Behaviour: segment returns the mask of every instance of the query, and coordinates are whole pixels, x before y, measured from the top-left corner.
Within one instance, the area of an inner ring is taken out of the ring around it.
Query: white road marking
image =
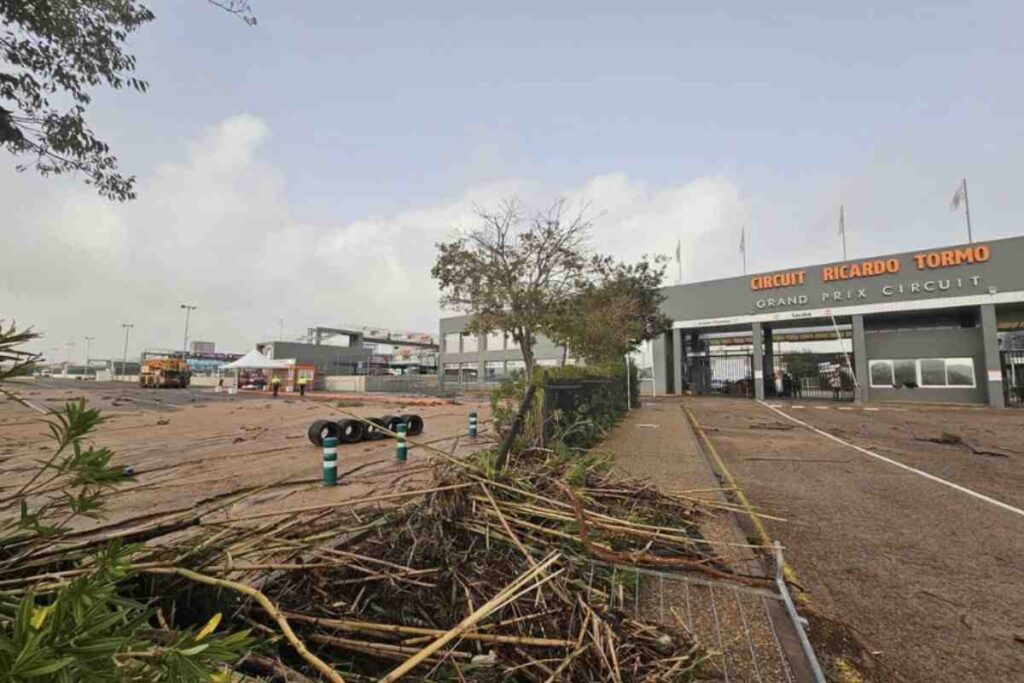
[[[868,411],[872,411],[876,412],[880,410],[879,408],[875,407],[864,407],[863,410]]]
[[[849,411],[853,410],[853,408],[849,407],[839,407],[838,410]]]
[[[792,405],[791,408],[794,409],[804,409],[805,406],[801,405]]]
[[[1003,502],[941,478],[887,457],[878,454],[865,448],[855,445],[776,409],[762,401],[758,401],[783,417],[837,443],[854,449],[864,454],[949,487],[983,501],[1017,514],[1024,517],[1024,510],[1015,507]]]
[[[816,409],[821,410],[828,410],[829,408],[829,406],[815,406]]]
[[[636,424],[637,428],[657,428],[660,426],[657,424],[649,424],[643,423],[641,424]]]

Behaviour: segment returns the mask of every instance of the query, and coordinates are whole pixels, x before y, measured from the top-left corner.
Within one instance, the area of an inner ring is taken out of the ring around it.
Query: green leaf
[[[73,657],[64,657],[59,659],[52,661],[30,669],[23,669],[19,672],[22,677],[29,678],[53,674],[69,666],[75,661]]]

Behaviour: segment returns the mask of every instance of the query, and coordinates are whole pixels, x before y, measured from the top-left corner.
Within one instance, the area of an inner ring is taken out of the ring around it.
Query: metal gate
[[[747,355],[714,355],[688,357],[686,367],[688,384],[698,395],[754,398],[752,355]]]
[[[776,355],[773,360],[766,358],[765,367],[774,366],[774,373],[766,372],[765,385],[765,396],[772,397],[794,399],[822,399],[840,401],[853,401],[855,385],[853,370],[844,354],[817,353],[807,352]]]
[[[1001,351],[1001,361],[1005,404],[1009,407],[1024,407],[1024,349]]]

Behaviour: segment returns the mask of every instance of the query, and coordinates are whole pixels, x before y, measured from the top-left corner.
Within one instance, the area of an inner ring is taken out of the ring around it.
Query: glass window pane
[[[449,363],[444,365],[444,375],[446,379],[452,379],[457,380],[459,376],[459,365],[457,364]]]
[[[454,332],[444,334],[444,350],[448,353],[460,353],[459,341],[461,336],[459,332]]]
[[[501,330],[489,332],[486,338],[486,351],[495,351],[504,350],[504,334]]]
[[[511,360],[506,362],[508,376],[514,376],[525,372],[525,362],[521,360]]]
[[[555,359],[538,359],[536,362],[537,366],[542,367],[555,367],[559,365],[559,361]]]
[[[478,373],[478,367],[476,363],[463,363],[461,366],[461,371],[462,381],[467,382],[473,382],[477,381]]]
[[[519,350],[520,348],[519,344],[509,334],[506,339],[506,350]]]
[[[894,382],[897,387],[913,388],[917,387],[916,361],[912,360],[893,360],[894,372]]]
[[[485,379],[489,381],[496,381],[502,379],[505,375],[505,361],[487,361],[485,364]]]
[[[474,334],[462,334],[462,349],[463,353],[478,352],[478,336]]]
[[[949,386],[962,386],[973,387],[975,384],[973,359],[967,358],[960,358],[956,359],[946,359],[947,381]]]
[[[870,382],[872,386],[883,387],[893,386],[893,367],[891,361],[880,361],[872,360],[870,363]]]
[[[919,361],[920,365],[921,381],[922,386],[946,386],[946,372],[944,359],[923,359]]]

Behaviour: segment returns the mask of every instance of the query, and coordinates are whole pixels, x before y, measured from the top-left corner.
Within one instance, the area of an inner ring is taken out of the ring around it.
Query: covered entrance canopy
[[[672,330],[653,341],[657,393],[703,392],[756,397],[816,397],[849,400],[980,403],[1000,408],[1013,400],[1016,379],[1015,332],[1010,326],[1024,318],[1024,237],[1005,239],[803,267],[663,288],[661,310],[673,320]]]

